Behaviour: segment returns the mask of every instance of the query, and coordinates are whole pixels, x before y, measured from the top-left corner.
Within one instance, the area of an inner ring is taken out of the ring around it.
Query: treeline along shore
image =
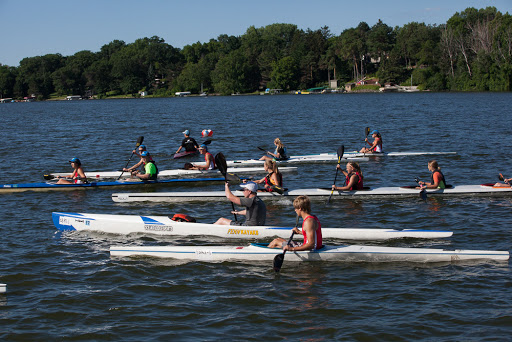
[[[292,24],[274,24],[259,28],[252,26],[241,36],[222,35],[205,43],[196,42],[180,49],[167,44],[161,37],[142,38],[128,44],[123,41],[115,40],[103,46],[98,52],[80,51],[71,56],[56,54],[24,58],[18,67],[0,65],[0,98],[22,99],[30,96],[42,100],[70,95],[101,98],[125,95],[173,96],[177,92],[229,94],[238,93],[256,93],[266,89],[278,89],[283,92],[324,86],[341,88],[352,82],[362,84],[368,79],[378,80],[379,84],[391,83],[416,86],[433,91],[510,91],[512,82],[512,17],[508,13],[502,14],[494,6],[483,9],[468,8],[453,15],[445,24],[433,25],[411,22],[401,27],[391,27],[380,21],[370,27],[365,21],[336,35],[326,27],[315,30],[303,30]]]

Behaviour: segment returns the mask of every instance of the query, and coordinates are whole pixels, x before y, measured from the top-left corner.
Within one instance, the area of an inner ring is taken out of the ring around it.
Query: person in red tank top
[[[267,246],[270,248],[282,248],[283,250],[294,251],[302,251],[319,249],[323,246],[322,241],[321,225],[319,219],[315,216],[311,214],[311,203],[309,197],[301,195],[296,198],[293,203],[295,211],[303,220],[302,229],[301,231],[296,227],[292,230],[297,234],[302,234],[304,238],[303,243],[298,243],[293,241],[287,246],[287,240],[281,238],[276,238]]]
[[[345,185],[340,187],[332,185],[332,190],[350,191],[355,190],[363,190],[363,176],[362,172],[358,163],[354,162],[348,162],[346,167],[346,171],[342,170],[340,165],[338,163],[337,168],[342,171],[346,178]]]

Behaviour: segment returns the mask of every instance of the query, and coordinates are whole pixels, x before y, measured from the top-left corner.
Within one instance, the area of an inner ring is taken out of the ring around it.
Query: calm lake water
[[[188,204],[116,204],[111,201],[111,189],[83,191],[7,194],[1,195],[0,283],[8,283],[8,293],[0,296],[0,340],[93,340],[97,341],[186,340],[304,340],[315,341],[352,340],[364,341],[381,340],[400,341],[509,340],[512,333],[512,287],[510,263],[402,264],[328,263],[295,265],[285,262],[281,274],[275,274],[268,263],[207,263],[152,259],[111,259],[108,250],[112,244],[247,244],[210,237],[177,238],[142,235],[121,236],[97,233],[57,233],[51,221],[51,211],[117,214],[152,215],[190,214],[202,222],[213,222],[220,216],[230,217],[229,203]],[[510,126],[512,94],[454,93],[418,93],[414,94],[351,94],[311,96],[254,96],[21,103],[0,105],[3,143],[0,171],[0,183],[40,182],[44,173],[70,170],[68,160],[75,156],[82,160],[85,170],[116,170],[125,165],[138,136],[144,135],[146,145],[162,169],[181,167],[183,162],[170,159],[188,128],[197,139],[204,128],[214,130],[211,152],[223,152],[228,159],[243,159],[260,156],[257,146],[271,147],[274,137],[281,137],[291,154],[334,152],[343,143],[347,151],[362,148],[365,126],[381,131],[386,151],[457,151],[457,156],[436,156],[449,184],[477,184],[497,181],[498,172],[512,177]],[[369,244],[460,249],[511,250],[512,197],[459,197],[455,198],[347,200],[313,203],[313,211],[326,227],[449,229],[455,233],[451,239],[373,242]],[[428,180],[427,164],[432,156],[382,158],[362,164],[366,186],[413,185],[415,177]],[[300,165],[298,173],[285,174],[285,185],[290,188],[330,187],[334,178],[335,164]],[[290,201],[268,203],[268,224],[289,226],[296,222]],[[222,184],[167,186],[156,191],[223,190]]]

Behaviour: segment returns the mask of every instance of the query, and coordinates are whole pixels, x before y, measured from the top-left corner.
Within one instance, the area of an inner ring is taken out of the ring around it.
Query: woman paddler
[[[363,174],[358,163],[354,162],[348,162],[346,166],[346,171],[342,169],[340,165],[337,165],[337,169],[342,171],[346,178],[344,186],[339,187],[334,184],[332,186],[332,190],[350,191],[355,190],[363,190]]]
[[[434,189],[445,189],[446,187],[446,183],[445,178],[436,160],[431,160],[428,164],[428,168],[431,173],[431,181],[432,182],[428,183],[421,181],[417,182],[420,186],[421,187],[416,187],[421,189],[423,188]]]
[[[272,157],[265,155],[260,158],[260,160],[273,160],[277,161],[286,160],[288,159],[287,153],[287,149],[286,148],[279,138],[275,138],[274,143],[276,147],[274,153],[267,151],[268,152],[266,153]]]
[[[87,183],[87,180],[79,159],[75,157],[68,161],[71,163],[71,167],[75,170],[73,172],[70,176],[64,177],[68,179],[65,179],[60,176],[58,176],[59,180],[56,184],[82,184]]]
[[[292,229],[294,233],[303,235],[303,242],[299,243],[292,241],[287,245],[288,240],[281,238],[274,239],[268,246],[270,248],[281,248],[288,251],[295,251],[316,250],[323,247],[322,240],[321,224],[318,218],[311,214],[311,203],[308,196],[300,195],[292,202],[296,213],[303,221],[301,231],[296,227]]]
[[[215,161],[213,156],[212,154],[208,152],[207,145],[203,144],[202,143],[199,147],[199,152],[204,155],[205,159],[205,164],[201,165],[196,165],[189,168],[189,169],[194,170],[211,170],[216,169]]]
[[[383,151],[382,142],[382,138],[378,130],[374,130],[370,133],[374,139],[373,143],[369,142],[368,138],[365,138],[365,143],[367,143],[371,146],[369,148],[363,147],[360,151],[360,153],[382,153]]]
[[[264,190],[257,190],[262,191],[272,192],[276,186],[283,188],[283,178],[281,173],[278,169],[277,164],[274,160],[266,160],[264,164],[264,170],[269,173],[263,178],[259,180],[254,180],[255,183],[260,184],[264,184]]]

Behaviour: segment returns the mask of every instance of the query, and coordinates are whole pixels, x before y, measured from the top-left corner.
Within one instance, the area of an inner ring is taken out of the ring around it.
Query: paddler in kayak
[[[194,165],[187,169],[196,170],[211,170],[216,169],[215,161],[213,156],[212,154],[208,152],[207,145],[203,144],[202,143],[199,147],[199,152],[205,156],[205,164],[201,165]]]
[[[262,191],[270,192],[274,191],[275,187],[283,188],[283,178],[281,173],[278,169],[277,164],[274,160],[265,160],[264,165],[265,171],[269,173],[263,178],[259,180],[254,180],[255,183],[260,184],[264,184],[264,190],[257,190]]]
[[[180,146],[176,152],[174,153],[176,154],[180,152],[182,148],[185,148],[185,151],[190,152],[194,152],[198,150],[199,146],[194,138],[190,137],[190,132],[187,128],[187,130],[183,131],[184,137]]]
[[[225,189],[226,197],[234,204],[240,206],[244,206],[245,210],[240,210],[232,211],[233,214],[238,215],[246,215],[246,221],[235,221],[222,217],[217,220],[214,224],[221,225],[255,226],[261,226],[265,225],[266,217],[266,204],[257,196],[258,186],[255,182],[249,182],[241,184],[240,187],[244,188],[244,197],[240,198],[234,195],[229,188],[229,183],[225,182]]]
[[[370,133],[374,139],[373,143],[369,142],[368,138],[365,138],[365,143],[367,143],[371,146],[369,148],[363,147],[360,151],[360,153],[382,153],[383,151],[382,142],[382,138],[378,130],[374,130]]]
[[[297,251],[314,250],[322,248],[322,239],[321,224],[318,218],[311,214],[311,203],[308,196],[300,195],[292,202],[296,213],[303,221],[301,231],[296,227],[292,229],[295,234],[302,234],[304,239],[302,243],[299,243],[292,241],[287,245],[288,240],[281,238],[274,239],[268,246],[270,248],[281,248],[288,251]]]
[[[494,184],[494,187],[512,187],[511,182],[512,182],[512,178],[504,178],[502,174],[500,172],[499,176],[500,175],[499,179],[503,181],[504,181],[504,183],[500,183],[500,182]]]
[[[287,153],[287,149],[286,148],[279,138],[275,138],[274,143],[276,147],[274,153],[267,151],[267,154],[271,156],[271,157],[265,155],[260,158],[260,160],[273,160],[277,161],[286,160],[288,159]]]
[[[73,173],[69,176],[63,178],[60,176],[58,176],[59,180],[56,184],[82,184],[87,183],[87,180],[79,159],[75,157],[74,157],[68,161],[70,162],[72,168],[74,169]]]
[[[157,179],[158,171],[156,164],[152,159],[150,156],[149,152],[145,151],[141,152],[141,157],[143,161],[145,173],[138,172],[134,171],[132,172],[132,176],[144,180],[155,180]]]
[[[428,164],[428,168],[431,173],[432,173],[431,178],[431,182],[429,183],[421,181],[417,183],[421,186],[416,189],[421,189],[425,188],[432,189],[445,189],[446,187],[446,183],[445,178],[436,160],[431,160]]]
[[[346,171],[341,169],[341,165],[337,164],[337,169],[341,170],[343,174],[344,174],[346,178],[344,186],[339,187],[334,184],[332,186],[332,190],[348,191],[357,190],[363,190],[363,174],[360,167],[358,163],[354,162],[348,162],[346,166]]]
[[[140,160],[134,165],[129,168],[123,168],[123,171],[126,172],[132,172],[139,168],[144,166],[144,160],[142,156],[140,155],[145,151],[147,151],[146,146],[144,145],[140,145],[138,148],[138,153],[137,150],[133,150],[132,153],[140,157]],[[152,158],[148,151],[150,162],[154,160]]]

